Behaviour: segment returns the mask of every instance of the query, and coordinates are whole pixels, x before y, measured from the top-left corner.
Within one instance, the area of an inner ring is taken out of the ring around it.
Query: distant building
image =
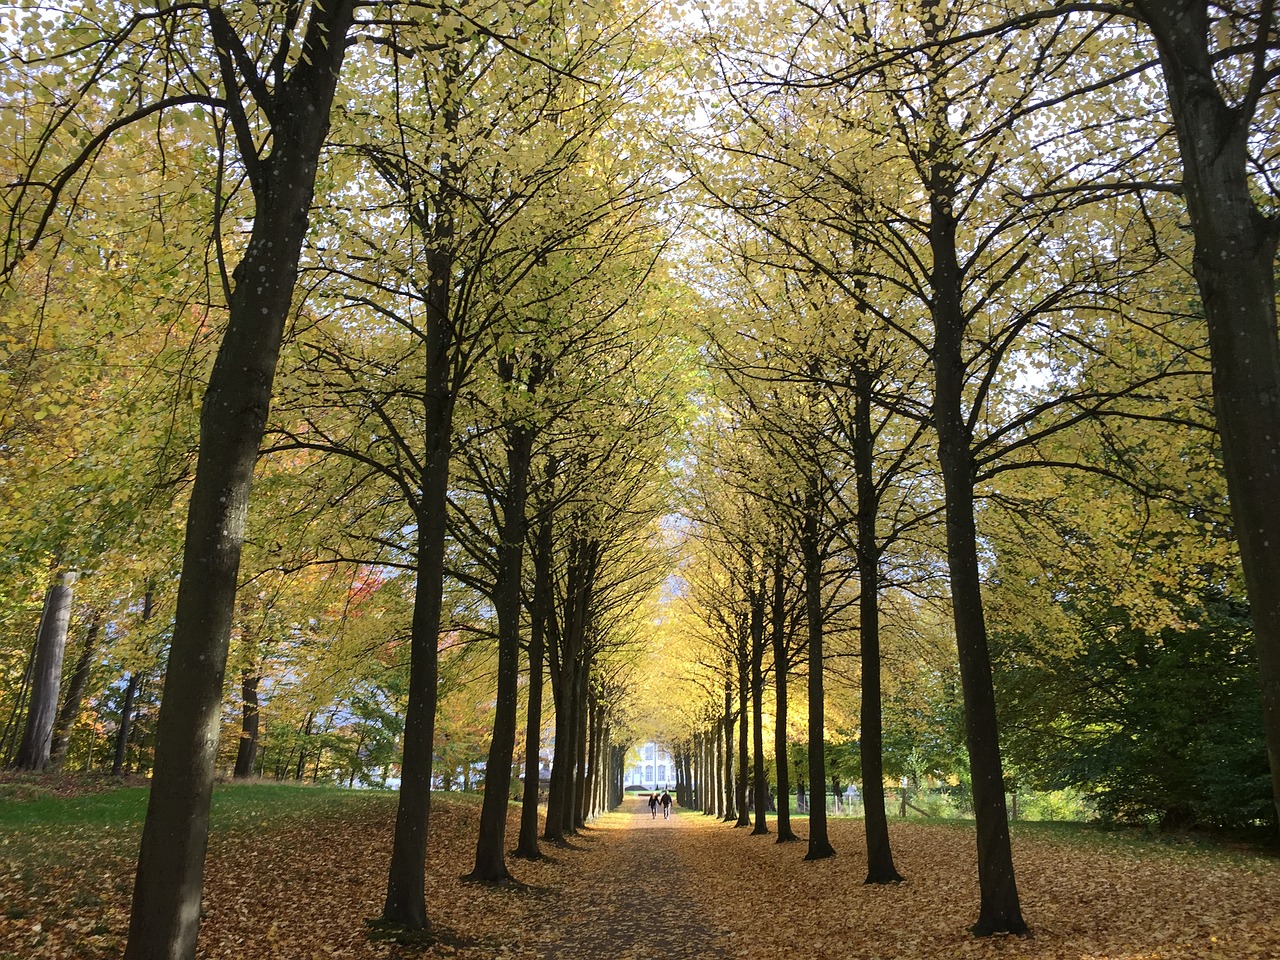
[[[675,789],[676,771],[674,759],[665,747],[653,741],[647,741],[629,753],[624,778],[624,787],[651,790]]]

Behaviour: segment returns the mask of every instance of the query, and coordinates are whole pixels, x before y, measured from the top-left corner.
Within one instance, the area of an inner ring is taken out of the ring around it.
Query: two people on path
[[[651,794],[648,800],[648,804],[651,811],[651,818],[656,819],[658,807],[661,806],[663,813],[664,819],[669,819],[672,800],[668,792],[664,790],[660,798],[657,794]]]

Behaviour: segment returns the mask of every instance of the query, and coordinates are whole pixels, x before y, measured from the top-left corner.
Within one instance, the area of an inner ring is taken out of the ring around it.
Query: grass
[[[139,841],[149,795],[147,786],[126,786],[73,796],[24,789],[22,798],[0,796],[0,842],[9,856],[24,857],[36,862],[52,862],[89,842],[104,853],[132,852]],[[249,782],[216,784],[211,803],[211,831],[212,835],[298,821],[317,821],[340,816],[355,809],[376,804],[394,805],[396,794],[311,785]]]

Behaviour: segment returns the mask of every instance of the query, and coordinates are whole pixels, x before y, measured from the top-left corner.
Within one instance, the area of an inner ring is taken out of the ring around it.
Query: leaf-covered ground
[[[212,838],[199,955],[209,958],[515,958],[877,958],[1106,958],[1110,960],[1280,957],[1280,865],[1272,859],[1168,847],[1148,849],[1102,837],[1090,842],[1021,835],[1015,842],[1019,885],[1034,938],[971,939],[965,929],[976,917],[977,899],[972,828],[901,823],[891,825],[897,863],[909,882],[891,887],[865,887],[861,822],[836,820],[831,831],[837,858],[806,864],[803,844],[780,845],[691,812],[654,820],[638,798],[538,864],[512,860],[511,868],[528,887],[497,889],[461,882],[471,865],[478,805],[473,798],[440,797],[433,806],[428,901],[437,936],[433,941],[403,944],[371,937],[366,921],[380,913],[395,800],[384,795],[370,795],[294,818],[242,818]],[[117,957],[124,943],[135,833],[79,830],[76,837],[38,826],[0,834],[0,959]]]

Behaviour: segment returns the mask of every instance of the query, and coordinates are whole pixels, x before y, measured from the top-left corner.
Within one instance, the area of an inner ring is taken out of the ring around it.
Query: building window
[[[665,782],[666,780],[666,767],[663,763],[658,766],[658,781]]]
[[[645,766],[645,778],[646,782],[653,780],[653,767],[651,764]]]
[[[651,743],[645,746],[644,760],[654,760],[654,745]]]

